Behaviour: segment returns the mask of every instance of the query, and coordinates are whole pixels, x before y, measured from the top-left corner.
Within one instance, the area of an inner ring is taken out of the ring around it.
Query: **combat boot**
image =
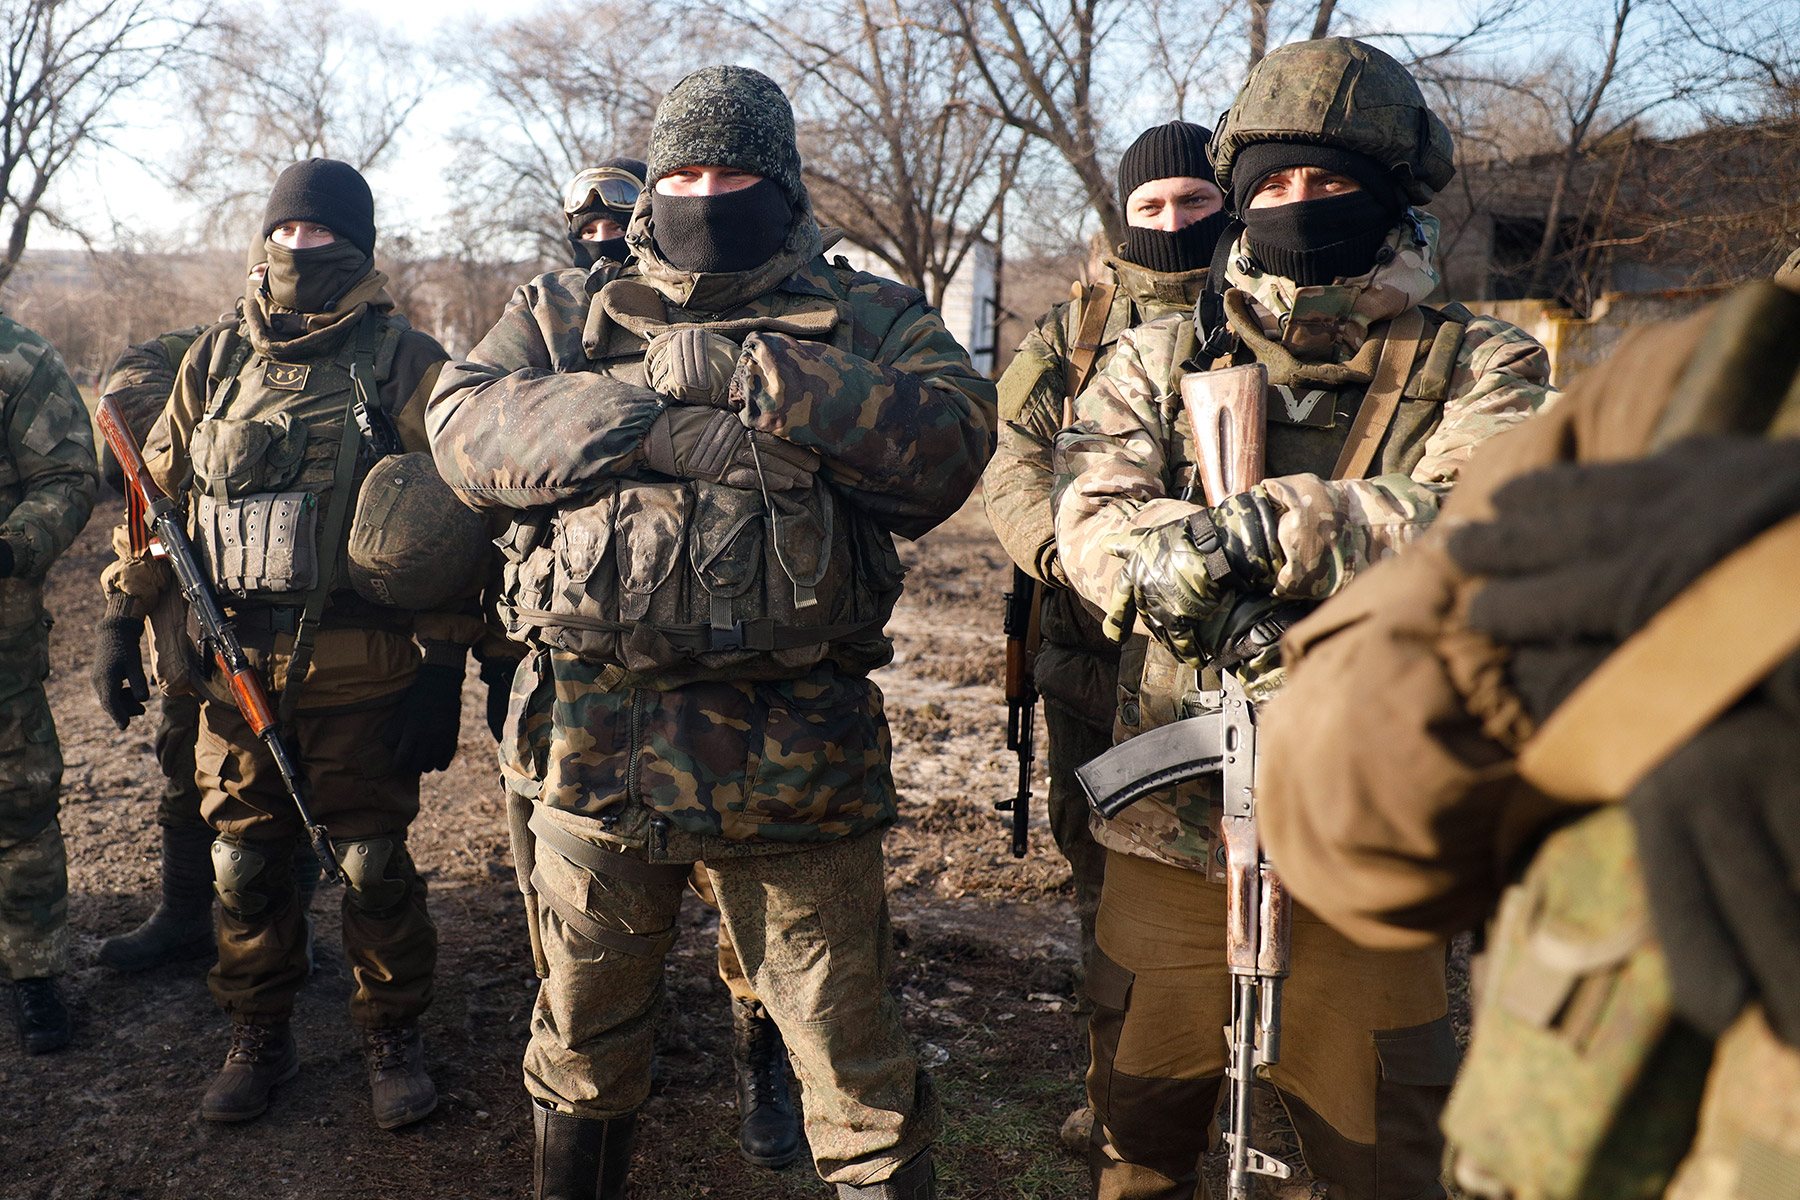
[[[838,1200],[937,1200],[935,1170],[930,1150],[925,1150],[901,1166],[886,1180],[861,1186],[837,1184]]]
[[[438,1101],[436,1088],[423,1066],[422,1040],[417,1024],[369,1029],[364,1031],[373,1112],[379,1128],[390,1130],[421,1120],[436,1108]]]
[[[138,971],[168,963],[216,955],[216,937],[212,919],[213,877],[210,848],[215,834],[205,826],[170,828],[161,828],[161,900],[151,915],[135,930],[106,939],[99,948],[98,962],[117,971]]]
[[[202,1101],[201,1116],[208,1121],[232,1123],[252,1120],[265,1112],[275,1086],[293,1079],[299,1072],[299,1060],[289,1024],[285,1021],[263,1025],[234,1021],[232,1025],[232,1043],[221,1071],[207,1090]]]
[[[23,1050],[29,1054],[49,1053],[67,1045],[71,1035],[70,1017],[54,978],[43,977],[17,980],[14,987],[17,1022]]]
[[[534,1200],[622,1200],[635,1136],[636,1113],[613,1119],[596,1120],[559,1112],[534,1099]]]
[[[753,1164],[772,1169],[782,1168],[794,1161],[799,1151],[799,1126],[790,1092],[788,1055],[779,1029],[758,1003],[733,998],[734,1056],[738,1110],[740,1117],[739,1145],[743,1157]]]

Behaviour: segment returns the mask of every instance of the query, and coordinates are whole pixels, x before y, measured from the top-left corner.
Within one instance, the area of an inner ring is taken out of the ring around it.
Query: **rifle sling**
[[[1116,291],[1114,283],[1107,281],[1085,287],[1079,303],[1079,319],[1066,361],[1066,396],[1071,403],[1086,385],[1103,342],[1105,329]],[[1071,422],[1067,419],[1068,409],[1065,405],[1065,426]]]
[[[1366,391],[1331,476],[1335,480],[1364,478],[1379,446],[1391,426],[1416,357],[1424,328],[1424,314],[1415,306],[1395,318],[1389,324],[1374,375]]]
[[[1800,607],[1792,599],[1800,590],[1800,515],[1769,529],[1719,562],[1649,620],[1584,680],[1529,741],[1517,759],[1520,776],[1543,792],[1573,802],[1619,801],[1652,770],[1755,687],[1776,666],[1800,648]]]

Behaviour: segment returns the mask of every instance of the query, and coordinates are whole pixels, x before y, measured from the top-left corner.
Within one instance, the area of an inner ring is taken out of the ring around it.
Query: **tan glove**
[[[681,404],[734,408],[728,395],[741,353],[740,347],[728,338],[699,328],[688,328],[658,334],[647,346],[645,362],[648,385],[657,392]]]
[[[782,491],[809,486],[821,462],[818,455],[768,433],[754,433],[743,425],[735,413],[705,407],[675,405],[664,411],[650,427],[643,444],[645,462],[651,469],[670,477],[710,481],[748,490]]]

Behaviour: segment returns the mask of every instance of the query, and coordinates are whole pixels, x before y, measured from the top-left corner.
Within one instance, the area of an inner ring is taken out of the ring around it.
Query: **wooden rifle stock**
[[[324,869],[328,870],[348,886],[349,882],[324,826],[313,817],[305,800],[303,780],[283,741],[261,677],[249,661],[233,626],[215,599],[174,504],[155,481],[116,401],[106,396],[98,407],[96,424],[119,463],[126,486],[161,543],[182,592],[201,629],[205,646],[228,682],[233,699],[252,732],[267,746]]]
[[[1263,480],[1265,468],[1267,369],[1262,363],[1187,374],[1183,379],[1179,390],[1193,429],[1197,451],[1197,466],[1208,504],[1215,505]]]
[[[995,810],[1011,813],[1011,853],[1014,858],[1024,858],[1027,849],[1032,775],[1035,758],[1035,710],[1038,698],[1034,675],[1035,659],[1039,643],[1043,585],[1015,564],[1012,590],[1004,595],[1003,629],[1006,636],[1005,695],[1008,706],[1007,748],[1018,756],[1018,783],[1014,796],[994,802]]]

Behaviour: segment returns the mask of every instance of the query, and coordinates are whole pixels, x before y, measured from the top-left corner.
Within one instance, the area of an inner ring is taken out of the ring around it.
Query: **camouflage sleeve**
[[[1184,518],[1203,507],[1168,495],[1169,466],[1166,448],[1171,429],[1173,397],[1165,394],[1160,382],[1170,378],[1179,327],[1178,318],[1163,318],[1124,333],[1105,367],[1074,402],[1075,425],[1056,436],[1054,456],[1055,481],[1053,499],[1057,552],[1071,587],[1096,606],[1107,608],[1132,534]]]
[[[652,390],[590,371],[581,340],[588,299],[570,291],[563,280],[580,278],[572,271],[540,276],[515,291],[498,323],[471,352],[468,360],[448,363],[443,369],[423,417],[429,443],[443,478],[477,509],[527,508],[571,499],[636,466],[645,434],[665,404]]]
[[[121,522],[112,529],[111,543],[116,559],[102,570],[101,585],[108,615],[123,615],[142,619],[147,617],[164,590],[174,584],[172,572],[164,563],[146,554],[135,556],[131,552],[128,528]]]
[[[747,338],[734,389],[743,391],[745,424],[821,453],[825,476],[896,534],[917,538],[954,513],[973,490],[991,454],[995,423],[995,384],[978,374],[935,310],[917,300],[904,309],[866,355],[777,333],[754,333]]]
[[[99,490],[92,425],[88,410],[53,346],[19,326],[7,321],[8,346],[0,356],[0,386],[4,387],[7,448],[14,463],[21,499],[0,524],[0,535],[13,551],[15,576],[43,577],[52,562],[74,541],[89,519]]]
[[[1055,436],[1061,427],[1067,369],[1060,331],[1067,304],[1055,306],[1024,339],[997,385],[999,425],[997,447],[981,481],[988,520],[1010,557],[1036,579],[1064,586],[1068,584],[1057,556],[1051,502],[1054,480],[1052,453]]]
[[[1246,549],[1253,579],[1277,596],[1322,600],[1342,589],[1357,572],[1396,552],[1427,530],[1464,463],[1483,440],[1522,422],[1549,398],[1547,352],[1525,332],[1493,318],[1476,317],[1464,334],[1441,420],[1427,440],[1423,457],[1411,474],[1336,481],[1307,473],[1271,479],[1220,505],[1213,517],[1225,535]]]

